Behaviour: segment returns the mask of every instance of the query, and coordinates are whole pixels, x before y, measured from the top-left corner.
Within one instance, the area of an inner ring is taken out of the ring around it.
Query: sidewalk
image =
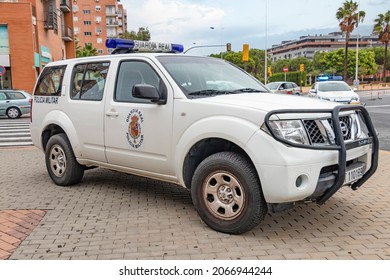
[[[358,190],[342,189],[323,205],[309,204],[298,205],[291,211],[268,215],[258,227],[242,235],[230,235],[217,232],[209,228],[201,221],[194,208],[188,191],[175,185],[98,168],[87,171],[81,184],[73,187],[59,187],[54,185],[47,174],[42,153],[34,147],[19,149],[1,149],[0,169],[2,173],[0,180],[0,237],[1,259],[45,260],[120,259],[138,260],[143,259],[168,260],[247,259],[330,259],[334,260],[383,259],[390,260],[390,152],[381,151],[379,167],[375,175]]]

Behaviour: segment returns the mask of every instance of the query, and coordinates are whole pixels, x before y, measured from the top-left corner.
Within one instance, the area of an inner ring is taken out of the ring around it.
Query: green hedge
[[[300,86],[301,82],[301,73],[300,71],[296,71],[294,72],[287,72],[286,75],[286,81],[293,82]],[[275,73],[270,77],[269,78],[269,82],[285,81],[285,73],[283,72],[278,72],[280,73]],[[306,84],[306,72],[303,72],[302,75],[302,86],[305,86]]]

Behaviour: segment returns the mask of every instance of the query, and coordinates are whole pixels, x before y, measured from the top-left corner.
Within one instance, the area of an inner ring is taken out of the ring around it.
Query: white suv
[[[57,185],[69,186],[79,183],[88,167],[96,166],[175,183],[191,190],[194,205],[203,221],[215,230],[236,234],[246,232],[260,223],[268,211],[277,211],[291,208],[297,202],[315,202],[322,204],[344,185],[356,190],[376,171],[378,158],[378,139],[367,111],[361,106],[343,106],[315,99],[300,99],[272,94],[256,79],[224,60],[163,52],[155,53],[120,53],[133,50],[136,41],[118,50],[119,54],[58,61],[47,64],[38,78],[33,97],[31,133],[34,144],[44,151],[48,173]],[[124,45],[124,41],[111,40],[107,46],[116,47]],[[170,45],[147,43],[152,47],[167,50]]]

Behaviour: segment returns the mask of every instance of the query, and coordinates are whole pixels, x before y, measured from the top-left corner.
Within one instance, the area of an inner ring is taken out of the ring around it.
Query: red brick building
[[[75,57],[75,43],[73,29],[72,0],[0,0],[0,65],[5,67],[6,73],[1,77],[0,84],[0,88],[17,88],[32,92],[37,76],[43,68],[48,62],[58,60]]]
[[[97,51],[99,55],[108,54],[109,50],[105,46],[105,40],[108,38],[115,38],[119,37],[126,31],[127,25],[126,11],[121,3],[120,5],[117,0],[73,0],[73,16],[75,37],[78,42],[78,46],[83,47],[87,44],[91,44]]]

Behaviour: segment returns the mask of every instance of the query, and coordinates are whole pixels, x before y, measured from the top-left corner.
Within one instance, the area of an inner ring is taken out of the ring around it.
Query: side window
[[[6,100],[7,98],[8,97],[4,94],[6,93],[0,92],[0,100]]]
[[[35,90],[34,95],[50,96],[59,96],[61,93],[62,81],[66,67],[66,65],[62,66],[45,67],[42,73],[39,78],[37,86]]]
[[[148,84],[153,86],[157,88],[162,97],[166,92],[166,88],[164,84],[160,78],[150,65],[144,62],[138,61],[124,61],[120,63],[119,72],[116,84],[115,97],[115,101],[123,102],[142,103],[150,103],[151,101],[143,99],[133,97],[132,92],[134,85],[139,84]]]
[[[71,97],[72,99],[89,100],[94,100],[98,101],[102,100],[107,74],[109,67],[109,62],[99,62],[95,63],[89,63],[76,65],[73,72],[72,82]]]
[[[20,92],[9,92],[8,94],[10,99],[25,99],[25,96]]]

